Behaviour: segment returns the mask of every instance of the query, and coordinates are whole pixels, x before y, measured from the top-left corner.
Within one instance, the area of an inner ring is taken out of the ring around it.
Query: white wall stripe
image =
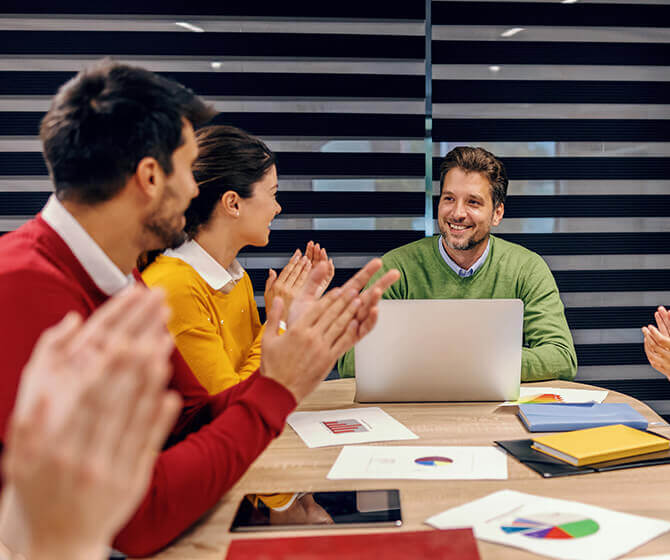
[[[128,64],[140,66],[155,72],[212,72],[225,74],[233,72],[280,73],[307,73],[363,74],[423,75],[424,65],[422,61],[398,61],[394,60],[338,61],[309,60],[309,56],[294,60],[270,60],[236,59],[216,56],[200,57],[176,57],[172,56],[152,57],[112,56],[117,60]],[[50,57],[8,56],[0,57],[0,71],[47,71],[78,72],[100,58],[96,55],[71,57],[64,55]]]
[[[432,34],[433,41],[498,41],[502,43],[506,41],[523,42],[571,42],[575,43],[588,42],[621,43],[665,43],[670,42],[670,29],[641,27],[607,27],[529,26],[523,27],[491,25],[476,26],[460,25],[456,26],[444,25],[434,25]],[[521,29],[517,32],[510,35],[512,29]]]
[[[648,365],[623,365],[621,366],[578,366],[577,375],[576,380],[587,383],[591,381],[625,379],[667,379],[663,375],[658,372]]]
[[[646,291],[624,292],[570,292],[562,291],[561,298],[566,307],[656,307],[662,305],[666,305],[670,307],[670,291]],[[604,329],[608,325],[603,325]]]
[[[542,195],[549,196],[562,195],[649,195],[658,194],[665,195],[670,194],[670,181],[664,180],[642,180],[638,181],[624,180],[537,180],[527,181],[511,180],[508,186],[508,195],[531,195],[535,196]],[[440,185],[439,181],[433,181],[433,192],[437,195],[440,191]]]
[[[0,19],[0,30],[61,31],[89,31],[93,29],[100,31],[153,31],[164,32],[187,31],[175,25],[177,21],[184,21],[203,29],[207,32],[248,33],[297,33],[387,35],[407,35],[422,36],[424,32],[424,22],[398,21],[385,20],[381,22],[369,21],[346,21],[331,19],[326,21],[310,20],[306,18],[297,18],[293,21],[249,18],[221,17],[150,16],[132,15],[124,17],[120,15],[86,16],[46,15],[40,16],[19,16],[3,15]]]
[[[440,118],[527,119],[533,118],[542,119],[564,118],[597,119],[670,119],[670,105],[604,104],[539,104],[517,103],[473,103],[469,104],[461,103],[434,103],[433,108],[433,118]]]
[[[423,115],[424,109],[424,100],[401,100],[355,99],[339,100],[335,99],[303,98],[299,99],[214,97],[204,97],[206,101],[212,104],[217,111],[224,112],[276,112],[321,113],[361,113],[384,114],[412,114]],[[46,112],[49,108],[52,99],[47,96],[0,96],[0,111],[35,111]]]
[[[443,157],[452,149],[457,146],[480,146],[490,151],[499,157],[642,157],[665,157],[670,156],[670,142],[598,142],[532,141],[523,142],[513,141],[508,142],[496,141],[474,141],[466,139],[455,139],[448,142],[433,142],[433,155]]]
[[[528,80],[533,81],[542,80],[631,81],[670,81],[670,69],[666,66],[594,66],[590,65],[576,66],[567,65],[501,64],[492,69],[491,65],[477,64],[435,64],[433,68],[433,79],[468,80]]]

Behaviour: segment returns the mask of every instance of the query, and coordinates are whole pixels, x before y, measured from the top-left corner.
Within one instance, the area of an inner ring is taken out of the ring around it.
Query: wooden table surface
[[[495,481],[327,480],[326,476],[342,446],[309,449],[288,425],[281,436],[271,444],[244,476],[214,509],[172,545],[153,558],[164,560],[173,559],[223,560],[230,539],[367,532],[360,529],[290,531],[231,535],[229,528],[238,504],[246,493],[400,488],[404,525],[399,529],[374,529],[374,531],[392,531],[433,530],[423,523],[425,519],[448,508],[463,504],[502,489],[510,489],[542,496],[573,500],[611,509],[670,521],[670,465],[629,469],[602,473],[546,479],[508,456],[509,479]],[[516,415],[517,407],[500,407],[498,403],[408,403],[379,405],[386,411],[418,435],[420,439],[395,442],[383,442],[377,445],[489,445],[495,440],[528,438],[528,433]],[[322,410],[374,405],[353,403],[355,386],[353,378],[325,382],[300,405],[299,410]],[[522,560],[543,557],[524,551],[478,540],[480,557],[485,560]],[[670,531],[640,547],[623,558],[670,552]],[[627,402],[652,422],[662,421],[650,408],[629,397],[611,391],[605,402]],[[560,381],[524,385],[590,388],[582,384]],[[670,436],[670,428],[659,428],[658,432]]]

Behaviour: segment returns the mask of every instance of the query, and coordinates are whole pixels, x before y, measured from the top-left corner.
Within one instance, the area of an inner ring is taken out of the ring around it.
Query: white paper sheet
[[[569,403],[573,404],[580,403],[589,403],[591,402],[602,403],[608,395],[608,391],[602,390],[573,389],[553,387],[522,387],[520,389],[520,395],[518,400],[514,401],[506,401],[500,406],[511,406],[526,402],[532,402],[533,398],[541,397],[537,402],[544,402]]]
[[[443,512],[426,520],[428,524],[439,529],[463,527],[472,527],[476,538],[524,549],[542,555],[565,560],[612,560],[670,530],[670,522],[617,512],[572,501],[540,497],[509,490],[503,490],[464,505]]]
[[[327,477],[329,479],[422,479],[435,480],[458,479],[508,479],[507,456],[495,447],[462,447],[448,446],[431,447],[409,446],[357,446],[343,448]]]
[[[376,407],[367,407],[324,411],[306,412],[294,412],[288,416],[287,422],[310,448],[337,445],[343,445],[383,441],[414,439],[419,437],[380,408]]]

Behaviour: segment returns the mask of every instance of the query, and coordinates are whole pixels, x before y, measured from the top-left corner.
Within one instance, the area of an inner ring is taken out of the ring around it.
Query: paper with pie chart
[[[568,560],[611,560],[620,556],[670,530],[670,522],[623,513],[573,501],[541,497],[510,490],[502,490],[475,501],[447,510],[428,519],[426,523],[439,529],[472,527],[477,538],[526,550],[549,557]]]
[[[571,389],[547,386],[521,386],[519,398],[515,401],[506,401],[500,406],[509,406],[521,404],[564,403],[575,404],[595,402],[596,403],[602,403],[608,395],[608,391],[604,390]]]
[[[382,441],[415,439],[419,437],[379,407],[363,407],[336,410],[295,412],[288,416],[287,422],[310,448],[326,446],[344,445]]]
[[[424,447],[414,446],[358,446],[343,448],[328,475],[327,479],[417,479],[440,480],[507,479],[507,456],[496,448],[487,446],[458,447],[454,446]]]

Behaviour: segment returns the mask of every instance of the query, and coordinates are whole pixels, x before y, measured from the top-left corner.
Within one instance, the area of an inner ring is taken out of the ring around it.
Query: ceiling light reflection
[[[203,32],[206,31],[202,28],[192,24],[185,22],[175,22],[176,25],[194,32]]]
[[[525,30],[525,28],[521,27],[517,27],[515,28],[511,28],[501,33],[501,37],[511,37],[515,35],[520,32]]]

